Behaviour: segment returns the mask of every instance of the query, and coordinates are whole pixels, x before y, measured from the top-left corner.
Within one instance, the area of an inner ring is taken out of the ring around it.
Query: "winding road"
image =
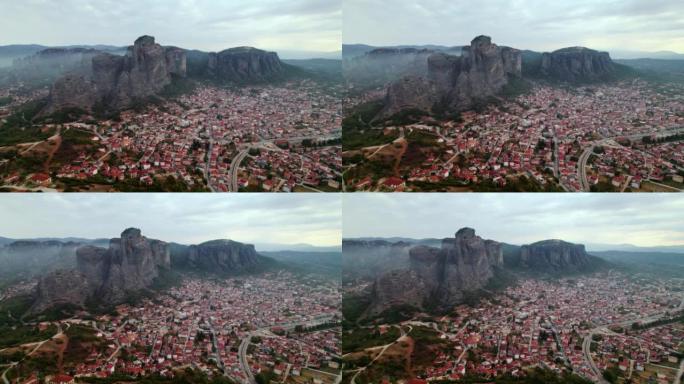
[[[248,154],[248,149],[245,149],[238,153],[238,154],[232,161],[230,165],[230,185],[229,192],[238,192],[238,171],[240,165],[244,159]]]

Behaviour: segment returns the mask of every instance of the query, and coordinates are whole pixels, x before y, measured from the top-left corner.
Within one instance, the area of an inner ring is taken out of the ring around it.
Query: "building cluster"
[[[674,323],[656,326],[640,330],[623,329],[624,333],[610,332],[596,339],[595,345],[592,349],[592,358],[599,369],[616,371],[626,380],[630,380],[634,383],[644,383],[653,382],[666,384],[674,382],[680,367],[681,349],[684,344],[684,324],[674,322]]]

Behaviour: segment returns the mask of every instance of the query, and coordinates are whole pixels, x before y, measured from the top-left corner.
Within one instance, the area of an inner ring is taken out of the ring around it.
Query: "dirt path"
[[[58,130],[58,134],[54,136],[54,141],[55,145],[53,145],[48,153],[48,157],[44,165],[44,171],[45,173],[49,173],[49,171],[50,165],[55,153],[58,151],[61,146],[62,140],[61,135],[59,135],[59,131]]]
[[[401,337],[401,341],[405,342],[408,346],[406,352],[405,358],[406,364],[405,369],[408,374],[412,377],[416,376],[413,371],[412,361],[412,357],[415,344],[414,339],[408,336]]]
[[[401,144],[401,146],[400,150],[396,155],[395,163],[393,166],[393,174],[397,176],[400,176],[399,171],[399,165],[400,165],[404,155],[406,152],[408,146],[408,142],[403,137],[394,142]]]
[[[69,342],[69,338],[66,334],[62,334],[56,337],[56,339],[62,340],[62,342],[59,346],[57,364],[58,371],[61,373],[64,373],[63,368],[64,353],[67,347]]]

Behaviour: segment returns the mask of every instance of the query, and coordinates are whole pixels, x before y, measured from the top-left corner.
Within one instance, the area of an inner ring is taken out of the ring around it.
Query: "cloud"
[[[402,236],[417,238],[436,237],[448,237],[461,227],[468,226],[475,228],[483,237],[518,244],[527,243],[550,238],[556,238],[583,243],[622,243],[629,242],[644,246],[673,245],[684,245],[684,222],[681,218],[681,213],[684,209],[684,198],[678,195],[554,194],[386,194],[370,195],[356,194],[343,196],[343,237],[379,236],[383,237]]]
[[[553,50],[567,46],[588,45],[593,48],[609,50],[620,49],[651,51],[668,50],[684,52],[684,42],[681,37],[684,25],[684,2],[677,0],[560,0],[550,2],[546,0],[481,0],[476,3],[464,1],[425,0],[418,3],[408,0],[378,1],[344,0],[343,42],[348,43],[365,43],[375,45],[424,44],[465,45],[478,34],[490,35],[497,43],[526,49]]]
[[[0,199],[0,210],[3,214],[3,219],[0,223],[0,236],[15,238],[48,237],[70,237],[103,238],[116,237],[126,227],[140,227],[146,236],[163,240],[187,243],[195,243],[220,238],[228,238],[238,241],[256,243],[266,242],[291,244],[306,243],[314,245],[338,245],[341,238],[341,198],[338,194],[300,195],[243,194],[237,195],[174,194],[56,194],[52,195],[7,195]]]
[[[20,1],[0,0],[4,17],[0,29],[0,44],[34,43],[48,45],[96,44],[129,45],[140,35],[147,34],[155,36],[160,44],[215,51],[236,46],[249,45],[271,50],[336,51],[340,49],[341,39],[341,0],[234,0],[230,1],[198,0],[102,0],[95,1],[79,0],[44,1],[36,0]]]

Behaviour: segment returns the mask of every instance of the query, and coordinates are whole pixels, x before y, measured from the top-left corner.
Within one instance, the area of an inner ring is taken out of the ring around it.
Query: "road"
[[[590,191],[590,187],[588,182],[586,170],[587,162],[593,151],[595,147],[593,144],[592,146],[584,150],[584,151],[580,157],[578,163],[578,177],[580,181],[582,191]]]
[[[590,368],[596,377],[599,383],[604,384],[608,384],[608,382],[604,379],[600,370],[596,365],[591,356],[590,347],[593,335],[593,332],[591,332],[583,339],[582,349],[585,356],[585,361],[589,364]]]
[[[248,149],[245,149],[238,153],[238,154],[232,161],[230,165],[230,185],[229,192],[238,192],[238,170],[240,165],[244,159],[248,154]]]
[[[679,369],[677,373],[673,382],[673,384],[679,384],[681,381],[684,374],[684,359],[682,359]]]
[[[213,140],[209,139],[209,147],[207,153],[207,159],[206,161],[204,175],[207,182],[207,185],[211,192],[215,192],[214,188],[211,185],[210,174],[209,169],[210,171],[211,155],[213,147]]]
[[[251,370],[247,361],[247,350],[249,346],[250,342],[251,334],[249,334],[244,338],[243,338],[239,347],[239,358],[240,364],[244,372],[247,379],[247,383],[252,384],[256,384],[256,381]]]
[[[19,363],[14,362],[16,363],[11,363],[7,369],[5,369],[2,375],[2,379],[4,383],[5,384],[10,384],[10,382],[7,378],[6,375],[8,371],[16,365]]]

